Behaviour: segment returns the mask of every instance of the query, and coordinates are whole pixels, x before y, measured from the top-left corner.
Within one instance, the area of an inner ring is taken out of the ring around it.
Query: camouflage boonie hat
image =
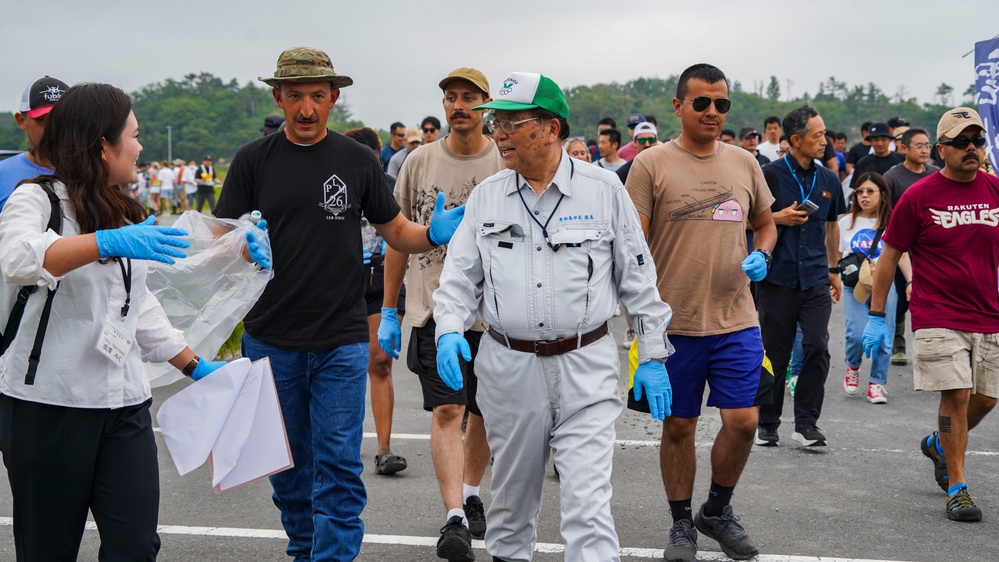
[[[273,78],[259,77],[257,78],[272,87],[277,88],[283,82],[318,82],[329,81],[335,89],[353,85],[353,80],[349,76],[339,75],[335,72],[329,56],[323,51],[307,47],[293,47],[282,52],[277,61],[277,65]]]

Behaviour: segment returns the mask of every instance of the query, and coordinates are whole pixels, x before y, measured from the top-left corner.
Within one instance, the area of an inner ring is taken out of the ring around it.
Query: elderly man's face
[[[532,118],[533,114],[529,111],[506,111],[496,110],[494,118],[497,122],[509,121],[513,123],[525,121],[516,125],[511,133],[507,133],[502,127],[496,127],[493,137],[502,158],[507,168],[517,171],[528,169],[542,161],[548,156],[546,148],[553,141],[558,142],[557,138],[552,139],[551,132],[552,123]]]

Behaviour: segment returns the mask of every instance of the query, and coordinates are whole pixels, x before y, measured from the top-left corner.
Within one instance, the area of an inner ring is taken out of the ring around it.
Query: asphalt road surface
[[[936,427],[937,395],[913,392],[911,366],[891,367],[887,405],[869,405],[863,395],[847,396],[842,389],[844,324],[841,304],[835,307],[830,329],[832,362],[823,414],[819,423],[829,440],[829,447],[804,449],[792,442],[791,403],[786,406],[779,448],[754,448],[733,500],[734,509],[762,550],[760,561],[903,560],[999,560],[999,414],[989,417],[970,435],[967,471],[970,493],[984,513],[983,523],[948,522],[944,511],[945,495],[933,482],[931,462],[921,455],[918,441]],[[366,537],[358,561],[436,561],[434,546],[445,516],[429,453],[430,414],[423,411],[418,380],[398,361],[395,367],[396,407],[392,450],[408,459],[409,469],[394,476],[377,476],[372,469],[376,448],[373,420],[367,416],[362,450],[369,501],[364,514]],[[271,501],[268,481],[260,481],[217,495],[212,492],[207,467],[180,478],[160,439],[162,561],[287,561],[279,516]],[[625,411],[618,421],[613,480],[614,490],[613,511],[625,560],[661,560],[671,522],[658,468],[658,443],[662,428],[646,415]],[[558,481],[548,467],[535,561],[563,560],[559,530]],[[705,500],[710,479],[710,446],[720,424],[716,410],[706,408],[697,433],[699,471],[696,480],[694,506]],[[0,560],[14,560],[9,487],[0,485]],[[84,536],[80,560],[96,560],[100,538],[92,523]],[[702,537],[699,542],[701,560],[726,560],[715,541]],[[154,391],[155,408],[187,383],[183,381]],[[490,560],[481,541],[477,541],[476,560]],[[612,320],[617,338],[624,333],[624,318]],[[866,384],[867,366],[865,362],[860,388]],[[488,470],[482,488],[488,491]]]

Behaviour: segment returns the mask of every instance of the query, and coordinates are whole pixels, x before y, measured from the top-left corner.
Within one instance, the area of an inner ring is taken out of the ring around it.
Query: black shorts
[[[465,362],[463,358],[458,358],[462,369],[464,385],[461,390],[455,391],[446,385],[438,374],[436,361],[437,349],[435,333],[436,326],[432,317],[424,327],[413,327],[407,354],[407,365],[410,370],[419,376],[424,399],[424,409],[431,412],[435,406],[450,404],[466,405],[467,411],[481,417],[481,413],[475,399],[477,384],[477,378],[474,373],[474,364],[483,332],[467,331],[463,334],[470,347],[472,358],[472,362]]]
[[[368,316],[376,315],[380,315],[383,304],[384,290],[384,273],[383,256],[373,256],[371,265],[365,266],[365,271],[368,276],[368,280],[365,295]],[[397,303],[398,316],[402,317],[405,313],[406,289],[404,283],[401,287]]]

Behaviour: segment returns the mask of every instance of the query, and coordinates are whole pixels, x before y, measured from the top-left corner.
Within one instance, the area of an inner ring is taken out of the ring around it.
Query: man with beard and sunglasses
[[[767,273],[776,234],[770,208],[773,199],[754,155],[739,147],[716,142],[730,108],[727,79],[721,70],[709,64],[696,64],[680,75],[673,107],[681,122],[681,136],[666,144],[645,149],[635,158],[626,185],[634,202],[657,267],[659,295],[675,309],[669,335],[677,351],[669,363],[669,378],[673,391],[672,414],[664,420],[660,458],[661,473],[673,521],[664,555],[667,561],[694,561],[697,553],[697,531],[717,541],[729,557],[748,560],[759,551],[734,514],[730,499],[750,454],[760,400],[768,397],[774,377],[764,366],[764,351],[749,281],[760,281]],[[691,508],[696,468],[695,437],[706,383],[711,388],[707,404],[720,410],[722,426],[712,446],[711,482],[707,500],[695,514]],[[637,393],[629,392],[629,408],[649,412],[649,404]],[[746,230],[753,231],[755,248],[747,257]]]
[[[862,346],[869,358],[883,341],[890,345],[884,306],[899,258],[907,251],[911,257],[913,274],[910,304],[914,361],[914,389],[940,392],[937,430],[920,441],[921,450],[933,463],[936,482],[948,495],[945,514],[953,521],[981,521],[982,511],[972,502],[965,480],[965,457],[968,435],[996,405],[999,394],[999,364],[993,360],[999,352],[999,228],[999,180],[980,170],[986,143],[984,124],[975,109],[960,107],[946,111],[937,125],[937,146],[944,161],[943,169],[914,183],[901,196],[882,238],[884,245],[873,279],[873,294]]]
[[[482,539],[486,529],[484,509],[478,488],[490,457],[482,416],[475,399],[477,382],[474,370],[474,360],[484,328],[479,319],[463,333],[471,347],[472,357],[463,374],[463,387],[458,390],[449,389],[437,372],[433,294],[439,285],[447,248],[439,247],[424,254],[411,256],[391,249],[386,250],[384,301],[378,333],[379,344],[386,353],[398,359],[402,339],[396,304],[409,261],[406,302],[407,322],[413,326],[408,349],[407,366],[420,377],[425,410],[432,412],[431,434],[431,455],[447,514],[437,547],[438,556],[451,560],[472,560],[471,537]],[[496,143],[482,134],[483,111],[471,109],[491,101],[487,78],[475,68],[462,67],[454,70],[439,82],[443,95],[443,105],[450,132],[445,138],[419,147],[408,157],[397,179],[395,194],[404,217],[425,225],[430,219],[435,200],[443,193],[453,205],[464,204],[479,182],[504,168]],[[462,420],[467,410],[468,415],[464,444],[462,440]]]

